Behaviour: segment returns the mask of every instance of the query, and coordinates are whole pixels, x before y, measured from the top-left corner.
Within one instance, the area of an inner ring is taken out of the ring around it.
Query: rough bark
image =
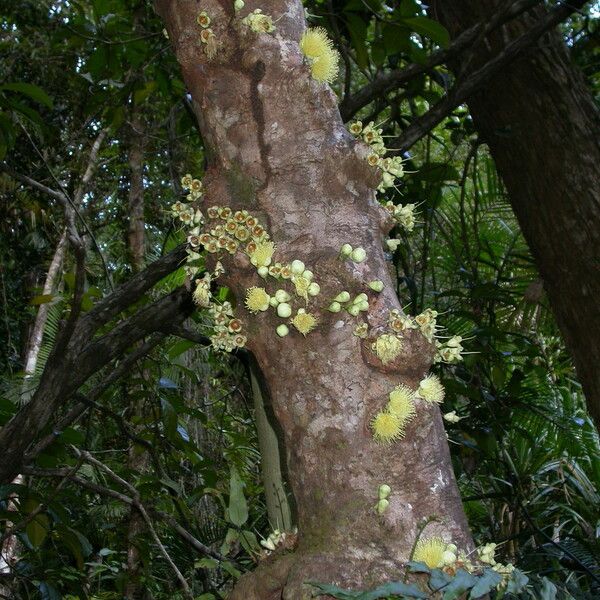
[[[145,204],[143,174],[144,168],[145,126],[139,106],[133,105],[130,127],[131,131],[129,141],[129,170],[128,215],[129,219],[127,241],[129,260],[133,272],[137,273],[143,268],[145,253],[145,221],[144,216]],[[141,537],[147,530],[143,515],[133,506],[130,511],[127,526],[127,581],[124,593],[126,600],[140,600],[146,596],[142,583],[143,561],[139,546]],[[145,449],[132,444],[128,451],[127,467],[133,472],[142,473],[147,471],[149,460]],[[141,417],[144,409],[143,384],[132,387],[135,399],[129,401],[130,418]],[[145,382],[148,378],[148,374],[145,370],[142,376]]]
[[[600,115],[580,73],[572,64],[566,48],[558,32],[552,32],[543,37],[533,48],[500,72],[467,101],[478,131],[489,147],[509,194],[511,204],[540,271],[551,306],[566,343],[573,357],[592,417],[600,429],[600,330],[599,312],[600,280]],[[454,37],[495,11],[500,3],[496,0],[457,0],[449,3],[438,0],[431,4],[430,14],[446,26]],[[452,65],[458,76],[479,66],[513,39],[527,30],[534,16],[539,18],[545,9],[540,8],[495,32]]]
[[[381,243],[390,226],[374,195],[379,175],[366,164],[367,149],[354,141],[342,124],[335,96],[327,86],[313,81],[297,45],[305,24],[303,6],[297,1],[268,0],[259,7],[277,23],[274,35],[252,33],[234,16],[232,4],[209,0],[201,5],[211,18],[218,45],[217,56],[209,62],[199,40],[198,3],[190,0],[157,0],[157,8],[164,19],[193,102],[203,137],[213,157],[204,178],[206,207],[216,204],[248,210],[266,224],[277,247],[275,260],[287,262],[300,258],[314,273],[322,292],[308,307],[321,315],[319,327],[305,338],[295,332],[281,339],[274,332],[279,320],[270,312],[252,316],[241,307],[246,288],[264,284],[243,254],[222,258],[226,271],[225,281],[238,299],[237,315],[245,322],[249,345],[263,373],[275,413],[284,433],[289,476],[298,511],[299,542],[292,558],[277,558],[242,579],[232,597],[248,599],[283,598],[294,600],[310,597],[309,580],[352,586],[369,586],[398,575],[398,567],[409,558],[420,520],[433,514],[439,519],[426,529],[426,536],[437,534],[465,549],[472,544],[455,482],[439,408],[418,401],[418,418],[409,425],[405,439],[389,445],[375,443],[369,425],[372,418],[386,404],[389,392],[402,381],[414,389],[431,364],[432,348],[418,332],[405,333],[402,357],[384,368],[369,349],[373,338],[363,340],[351,335],[358,319],[322,310],[339,291],[369,292],[371,305],[367,317],[373,336],[386,330],[389,309],[400,309],[387,270]],[[339,249],[346,241],[366,249],[368,260],[361,264],[339,260]],[[378,487],[384,482],[392,487],[389,509],[380,517],[374,509]],[[365,283],[378,278],[387,285],[380,295],[370,293]]]

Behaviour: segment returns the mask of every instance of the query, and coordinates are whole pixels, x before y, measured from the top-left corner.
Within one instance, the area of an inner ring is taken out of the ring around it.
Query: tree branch
[[[587,0],[574,0],[569,4],[561,4],[547,13],[526,33],[507,45],[499,54],[462,82],[454,86],[443,99],[416,120],[396,138],[394,147],[397,152],[404,152],[430,131],[458,106],[490,79],[493,75],[506,66],[524,50],[531,46],[545,33],[557,25],[584,5]]]
[[[428,72],[456,56],[466,49],[479,38],[488,34],[496,28],[510,20],[515,18],[533,6],[539,4],[540,0],[520,0],[506,11],[501,11],[485,23],[478,23],[460,34],[447,49],[438,51],[431,55],[424,64],[413,63],[403,69],[381,74],[370,83],[354,94],[344,99],[340,105],[340,112],[344,121],[348,121],[362,108],[383,94],[401,86],[420,74]]]

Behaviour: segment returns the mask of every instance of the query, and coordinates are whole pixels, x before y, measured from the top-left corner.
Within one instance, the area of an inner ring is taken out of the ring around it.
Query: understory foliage
[[[586,411],[581,388],[549,308],[540,279],[487,151],[463,105],[401,157],[405,177],[380,188],[380,198],[391,207],[415,205],[415,223],[396,225],[387,254],[404,310],[414,318],[430,306],[445,329],[462,337],[466,353],[457,364],[436,364],[434,371],[446,389],[442,406],[457,479],[477,546],[494,542],[496,561],[515,564],[520,575],[499,593],[490,568],[473,575],[459,569],[453,576],[415,561],[409,569],[422,573],[420,588],[398,579],[376,590],[343,590],[315,582],[315,591],[343,599],[456,597],[492,590],[498,597],[588,599],[600,596],[600,440]],[[226,354],[176,335],[168,335],[96,399],[85,399],[120,362],[88,381],[76,399],[89,405],[73,424],[53,432],[55,439],[32,461],[23,479],[0,487],[0,537],[18,540],[8,568],[0,568],[0,598],[122,599],[128,579],[127,552],[134,546],[140,555],[140,586],[148,599],[184,598],[163,550],[167,552],[199,600],[223,599],[241,573],[254,568],[276,548],[286,552],[286,538],[266,511],[247,354],[240,348]],[[43,280],[65,224],[61,206],[47,193],[13,176],[15,172],[73,196],[86,170],[92,145],[105,130],[92,179],[86,186],[78,210],[87,251],[83,312],[131,276],[127,212],[132,127],[144,127],[143,169],[146,264],[185,242],[187,233],[168,208],[187,196],[179,181],[188,171],[202,177],[206,158],[187,95],[161,23],[146,2],[114,0],[49,1],[25,0],[15,3],[0,1],[0,288],[1,300],[0,427],[30,398],[69,312],[75,286],[74,259],[68,250],[51,294],[42,294]],[[415,62],[448,45],[448,33],[415,1],[381,2],[306,2],[310,26],[320,28],[317,41],[341,64],[314,79],[330,82],[341,100],[384,72]],[[384,93],[348,119],[381,128],[389,150],[402,130],[442,96],[449,73],[440,66],[432,76],[421,74],[399,89]],[[574,54],[594,91],[599,77],[593,67],[593,25],[584,13],[562,27]],[[49,309],[35,371],[25,376],[23,368],[32,322],[41,305]],[[161,281],[128,311],[132,313],[185,282],[182,267]],[[200,308],[185,325],[200,336],[211,336],[212,316]],[[134,502],[145,508],[150,520],[132,540],[127,538]],[[226,288],[211,290],[220,303],[233,301]],[[189,542],[182,530],[210,549],[208,554]],[[204,254],[195,263],[202,272]],[[316,59],[307,55],[314,74]],[[97,462],[82,459],[84,450]]]

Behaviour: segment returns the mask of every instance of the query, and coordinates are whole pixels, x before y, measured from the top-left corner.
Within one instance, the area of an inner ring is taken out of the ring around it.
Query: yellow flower
[[[424,563],[430,568],[439,568],[444,566],[444,555],[447,545],[440,537],[434,537],[433,538],[421,539],[418,542],[413,553],[412,560],[416,562],[420,562]]]
[[[311,73],[313,78],[317,81],[323,83],[331,83],[336,79],[339,68],[339,53],[335,50],[329,50],[326,54],[314,60],[311,65]]]
[[[396,387],[389,395],[388,411],[398,416],[403,424],[405,424],[414,417],[416,413],[414,401],[414,392],[406,386],[401,384]]]
[[[442,403],[445,396],[445,390],[439,379],[436,375],[429,375],[420,382],[416,395],[428,402],[435,403]]]
[[[292,281],[295,286],[295,290],[297,295],[306,300],[308,299],[308,293],[311,281],[305,277],[301,275],[292,275]]]
[[[250,256],[251,263],[255,266],[258,267],[266,266],[267,268],[271,263],[272,257],[275,250],[275,246],[273,242],[262,242],[257,244],[254,252]]]
[[[404,429],[400,419],[397,415],[385,411],[381,411],[372,419],[371,426],[373,430],[374,438],[378,441],[386,443],[390,443],[398,439],[404,438]]]
[[[395,360],[400,354],[403,346],[402,341],[399,337],[389,334],[383,334],[377,338],[377,340],[372,344],[372,348],[376,355],[384,365]]]
[[[304,55],[309,58],[318,58],[328,51],[333,50],[333,43],[328,37],[326,30],[322,27],[308,28],[303,34],[300,41],[300,47]]]
[[[320,82],[327,82],[331,83],[337,75],[338,69],[339,53],[334,49],[332,41],[328,38],[326,30],[321,27],[307,29],[303,34],[300,41],[300,47],[302,52],[309,60],[311,64],[311,72],[314,79]]]
[[[291,324],[304,336],[305,336],[309,333],[315,328],[318,323],[318,319],[314,314],[308,313],[303,309],[299,309],[295,317],[291,320]]]
[[[269,296],[264,288],[252,287],[247,290],[246,295],[245,304],[249,311],[255,314],[261,311],[266,311],[269,307],[270,296]]]

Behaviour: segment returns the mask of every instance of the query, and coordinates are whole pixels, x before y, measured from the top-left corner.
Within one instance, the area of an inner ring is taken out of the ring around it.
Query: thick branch
[[[26,450],[34,439],[49,422],[61,403],[65,402],[81,385],[108,363],[121,355],[126,349],[152,332],[161,330],[165,323],[176,323],[186,318],[194,308],[189,292],[184,288],[180,288],[135,314],[102,337],[87,344],[76,331],[67,350],[59,355],[52,353],[39,385],[31,401],[16,414],[0,431],[0,456],[4,457],[0,465],[0,481],[6,481],[18,473]]]
[[[587,0],[575,0],[569,4],[561,4],[544,15],[529,31],[506,46],[503,51],[462,82],[454,86],[444,98],[423,115],[415,120],[397,139],[394,148],[400,152],[406,151],[446,117],[453,109],[457,107],[526,49],[533,45],[544,33],[553,28],[579,9],[585,4]]]
[[[381,74],[370,83],[354,94],[344,99],[340,106],[340,112],[344,121],[351,119],[360,109],[387,92],[400,87],[418,75],[430,71],[434,68],[448,61],[466,49],[482,35],[486,35],[499,26],[516,17],[526,10],[539,3],[540,0],[519,0],[507,11],[499,12],[491,19],[483,23],[479,23],[462,32],[447,49],[438,51],[432,54],[423,64],[413,63],[401,70],[397,70]]]

